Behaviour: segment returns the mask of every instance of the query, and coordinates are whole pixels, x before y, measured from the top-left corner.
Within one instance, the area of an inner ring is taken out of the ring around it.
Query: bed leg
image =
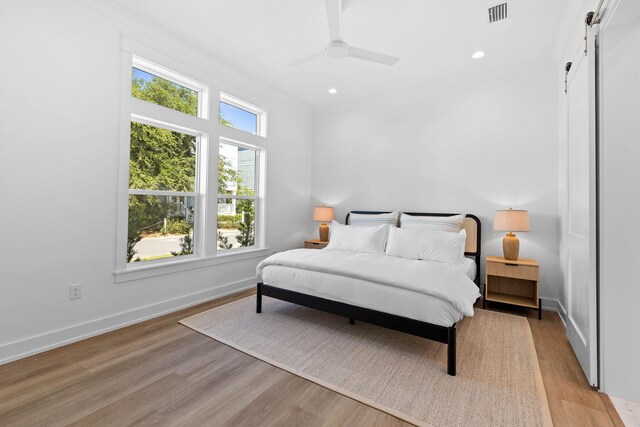
[[[355,324],[355,320],[352,318],[350,318],[349,321],[350,324],[353,325]]]
[[[447,373],[452,376],[456,376],[456,330],[455,325],[448,328],[448,360]]]
[[[262,311],[262,295],[261,288],[262,282],[258,283],[257,282],[256,299],[256,313],[261,313]]]

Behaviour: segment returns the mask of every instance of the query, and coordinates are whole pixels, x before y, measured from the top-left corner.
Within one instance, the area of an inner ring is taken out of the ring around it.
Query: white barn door
[[[598,362],[596,258],[596,79],[596,62],[595,39],[590,36],[588,56],[584,56],[582,49],[573,63],[568,75],[566,103],[567,121],[567,169],[566,186],[567,202],[564,229],[565,264],[564,275],[567,292],[567,336],[590,384],[598,385]]]

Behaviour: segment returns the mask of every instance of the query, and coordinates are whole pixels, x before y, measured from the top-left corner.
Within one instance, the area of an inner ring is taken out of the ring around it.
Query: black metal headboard
[[[476,252],[465,252],[465,256],[473,258],[476,264],[476,275],[475,282],[480,288],[480,274],[481,252],[481,222],[479,218],[472,214],[466,214],[466,217],[471,219],[476,222],[477,227],[476,238]],[[457,215],[456,213],[434,213],[412,212],[400,212],[408,215],[417,216],[426,216],[443,217]],[[350,213],[361,214],[381,214],[390,213],[390,211],[351,211],[346,215],[345,224],[349,224]]]

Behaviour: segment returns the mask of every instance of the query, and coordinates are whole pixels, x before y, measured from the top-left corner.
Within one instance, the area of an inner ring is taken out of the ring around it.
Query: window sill
[[[125,270],[115,271],[115,283],[121,283],[153,277],[168,274],[212,266],[226,263],[259,258],[263,258],[269,255],[269,248],[253,248],[255,249],[237,250],[230,250],[229,252],[209,257],[195,257],[154,264],[137,265],[129,267]]]

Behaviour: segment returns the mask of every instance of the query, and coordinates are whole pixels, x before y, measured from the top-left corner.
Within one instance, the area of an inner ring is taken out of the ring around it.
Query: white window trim
[[[176,260],[159,264],[154,264],[154,260],[143,264],[130,267],[123,271],[115,271],[115,283],[122,283],[169,274],[228,263],[252,259],[262,259],[272,254],[268,248],[258,248],[252,247],[245,249],[233,249],[215,256],[201,257],[196,257],[191,255],[178,257]]]
[[[129,195],[151,195],[164,196],[187,197],[197,197],[199,192],[183,192],[160,190],[149,190],[133,189],[129,189]]]
[[[266,112],[239,99],[222,93],[217,79],[196,67],[174,59],[157,50],[127,37],[123,37],[121,105],[121,126],[118,182],[118,211],[116,263],[114,275],[116,283],[125,282],[225,263],[264,257],[270,253],[265,244],[264,225],[266,221],[264,200],[266,176],[265,160],[266,132]],[[195,205],[194,231],[195,241],[194,254],[155,261],[127,264],[126,251],[128,220],[128,194],[143,194],[147,190],[129,189],[130,124],[132,120],[167,129],[198,136],[196,186],[196,193],[170,192],[166,195],[196,196]],[[257,154],[256,167],[255,246],[218,251],[217,230],[217,171],[218,143],[221,138],[255,149]],[[131,97],[132,66],[200,92],[197,117]],[[228,97],[234,104],[257,114],[259,119],[259,136],[218,124],[219,102],[223,96]],[[184,76],[194,76],[195,80]],[[210,95],[220,93],[220,97]]]

